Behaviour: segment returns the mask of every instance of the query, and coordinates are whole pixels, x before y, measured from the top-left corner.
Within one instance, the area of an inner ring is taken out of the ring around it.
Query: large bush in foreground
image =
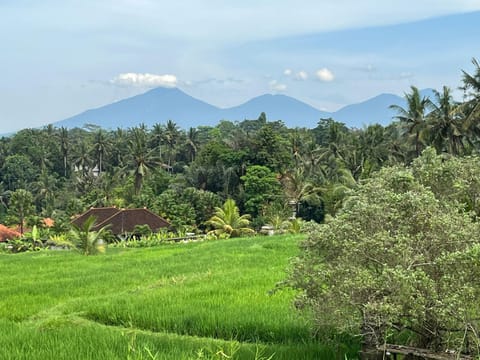
[[[418,182],[410,170],[402,168],[389,168],[383,170],[375,177],[360,185],[345,204],[341,213],[324,224],[312,227],[293,268],[290,279],[292,286],[302,290],[302,295],[296,304],[312,309],[318,329],[326,326],[362,335],[366,346],[374,346],[399,340],[410,345],[437,350],[453,349],[468,353],[478,353],[480,276],[480,249],[479,226],[473,219],[471,214],[464,212],[459,202],[439,200],[432,191]]]

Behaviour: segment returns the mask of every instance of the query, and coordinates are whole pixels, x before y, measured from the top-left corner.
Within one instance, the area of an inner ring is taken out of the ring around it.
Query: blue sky
[[[471,57],[480,58],[480,0],[404,0],[400,1],[354,0],[255,0],[232,1],[222,0],[178,0],[174,2],[146,0],[41,0],[0,0],[0,63],[2,71],[0,83],[0,133],[39,126],[60,120],[88,109],[135,95],[157,86],[176,86],[193,96],[221,107],[233,106],[265,93],[282,93],[329,111],[387,92],[402,95],[411,86],[439,88],[445,84],[457,89],[461,82],[461,70],[472,70]]]

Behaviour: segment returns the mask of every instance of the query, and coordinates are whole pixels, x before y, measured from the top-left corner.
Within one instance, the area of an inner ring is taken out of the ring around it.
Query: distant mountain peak
[[[256,119],[264,111],[269,121],[282,120],[288,127],[303,127],[312,128],[316,126],[321,118],[331,118],[343,122],[350,127],[358,127],[374,123],[386,124],[392,121],[393,114],[389,106],[393,104],[404,106],[404,101],[401,97],[391,94],[381,94],[362,102],[347,106],[335,112],[328,112],[319,110],[312,106],[299,100],[284,94],[269,93],[257,96],[240,105],[224,109],[219,108],[193,97],[176,87],[171,88],[157,87],[144,93],[93,109],[88,110],[80,114],[58,122],[54,125],[70,128],[82,127],[86,124],[95,124],[109,129],[133,127],[141,123],[151,127],[156,123],[164,123],[168,120],[173,120],[182,128],[202,126],[215,126],[220,120],[239,121],[246,119]]]

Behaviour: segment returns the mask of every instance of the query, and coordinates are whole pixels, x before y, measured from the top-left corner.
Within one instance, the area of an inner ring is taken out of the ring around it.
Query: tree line
[[[451,88],[444,87],[431,98],[421,96],[419,90],[413,86],[405,95],[406,107],[392,106],[397,114],[389,126],[370,125],[360,129],[350,128],[334,119],[320,119],[316,128],[289,128],[281,121],[269,121],[263,112],[258,118],[234,122],[224,120],[214,127],[202,126],[181,130],[173,120],[149,128],[144,125],[123,129],[108,130],[92,125],[71,129],[49,125],[41,129],[26,129],[0,139],[0,224],[40,224],[40,219],[51,217],[59,227],[69,223],[70,217],[92,206],[147,207],[168,219],[177,229],[204,230],[215,211],[226,199],[234,199],[241,212],[250,214],[256,227],[294,216],[321,223],[327,214],[334,215],[342,205],[342,201],[349,190],[355,188],[360,180],[369,178],[382,167],[400,164],[410,164],[426,147],[433,147],[437,152],[460,156],[476,154],[479,148],[480,64],[473,58],[474,72],[463,71],[460,86],[464,95],[461,101],[454,100]]]

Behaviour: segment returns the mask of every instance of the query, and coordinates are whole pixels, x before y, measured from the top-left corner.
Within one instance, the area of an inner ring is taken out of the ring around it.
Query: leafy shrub
[[[410,344],[435,350],[458,349],[468,353],[478,353],[478,342],[477,331],[480,327],[478,300],[480,293],[478,282],[480,275],[480,224],[472,219],[471,213],[464,212],[461,203],[440,201],[433,192],[418,182],[408,168],[388,168],[379,172],[376,177],[365,181],[347,200],[342,211],[334,218],[327,219],[326,224],[309,226],[308,237],[301,245],[301,255],[297,258],[290,277],[291,285],[303,291],[296,304],[301,307],[305,306],[313,311],[317,328],[335,328],[340,331],[362,334],[366,345],[374,346],[392,341],[392,337],[406,331],[410,336],[408,340]]]

